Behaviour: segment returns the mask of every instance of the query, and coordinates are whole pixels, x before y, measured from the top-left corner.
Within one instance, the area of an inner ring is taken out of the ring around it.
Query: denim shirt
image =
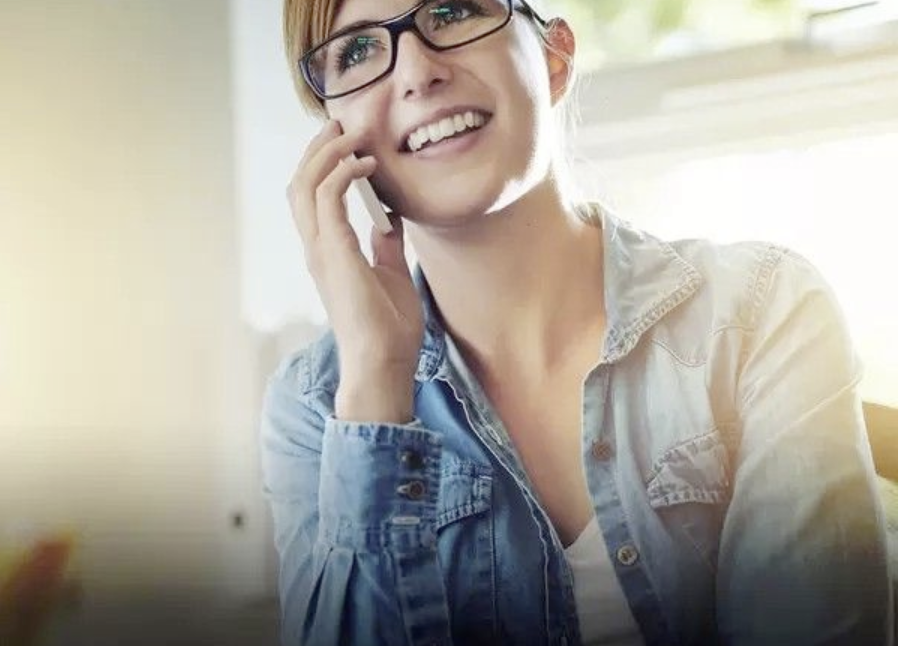
[[[892,608],[883,517],[857,389],[861,369],[831,290],[810,263],[786,249],[761,243],[719,245],[699,240],[663,242],[603,212],[604,278],[607,330],[603,352],[582,384],[581,459],[591,499],[617,578],[647,645],[891,645]],[[424,307],[426,327],[415,379],[413,420],[407,424],[341,421],[334,418],[334,399],[339,380],[337,349],[332,332],[281,362],[266,391],[261,430],[263,491],[271,506],[280,565],[281,636],[284,645],[372,645],[581,644],[571,576],[559,538],[499,417],[443,327],[420,265],[413,276]]]

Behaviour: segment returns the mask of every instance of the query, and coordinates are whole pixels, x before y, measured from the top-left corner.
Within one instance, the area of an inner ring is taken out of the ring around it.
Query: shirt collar
[[[604,281],[607,328],[602,363],[616,363],[630,352],[643,334],[673,309],[693,295],[703,282],[700,274],[671,245],[636,228],[595,203],[588,206],[601,221],[604,250]],[[420,381],[432,380],[442,364],[447,352],[445,330],[441,324],[433,296],[419,263],[416,263],[412,272],[413,281],[423,304],[425,323],[424,339],[415,378]]]

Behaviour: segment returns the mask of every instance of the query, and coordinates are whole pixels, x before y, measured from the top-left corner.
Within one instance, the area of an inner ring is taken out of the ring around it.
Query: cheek
[[[373,141],[372,136],[377,134],[377,124],[382,123],[386,117],[382,104],[376,100],[374,93],[368,92],[363,92],[359,94],[331,101],[326,105],[329,118],[336,120],[341,124],[344,133],[362,134],[365,141]]]

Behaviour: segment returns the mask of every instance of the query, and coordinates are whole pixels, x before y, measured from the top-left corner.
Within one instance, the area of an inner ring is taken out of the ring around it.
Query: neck
[[[509,370],[534,370],[546,376],[571,365],[571,361],[597,363],[605,320],[604,313],[601,233],[598,227],[587,224],[569,211],[552,183],[548,181],[504,209],[449,230],[410,224],[408,233],[430,287],[444,325],[474,369],[487,374],[502,374]],[[583,357],[584,343],[596,346]]]

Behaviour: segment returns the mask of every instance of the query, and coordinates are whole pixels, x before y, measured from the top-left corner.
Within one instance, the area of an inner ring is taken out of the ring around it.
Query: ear
[[[545,34],[547,62],[552,100],[553,105],[563,98],[569,89],[573,75],[573,66],[576,47],[575,36],[568,23],[563,18],[555,18],[550,20]]]

